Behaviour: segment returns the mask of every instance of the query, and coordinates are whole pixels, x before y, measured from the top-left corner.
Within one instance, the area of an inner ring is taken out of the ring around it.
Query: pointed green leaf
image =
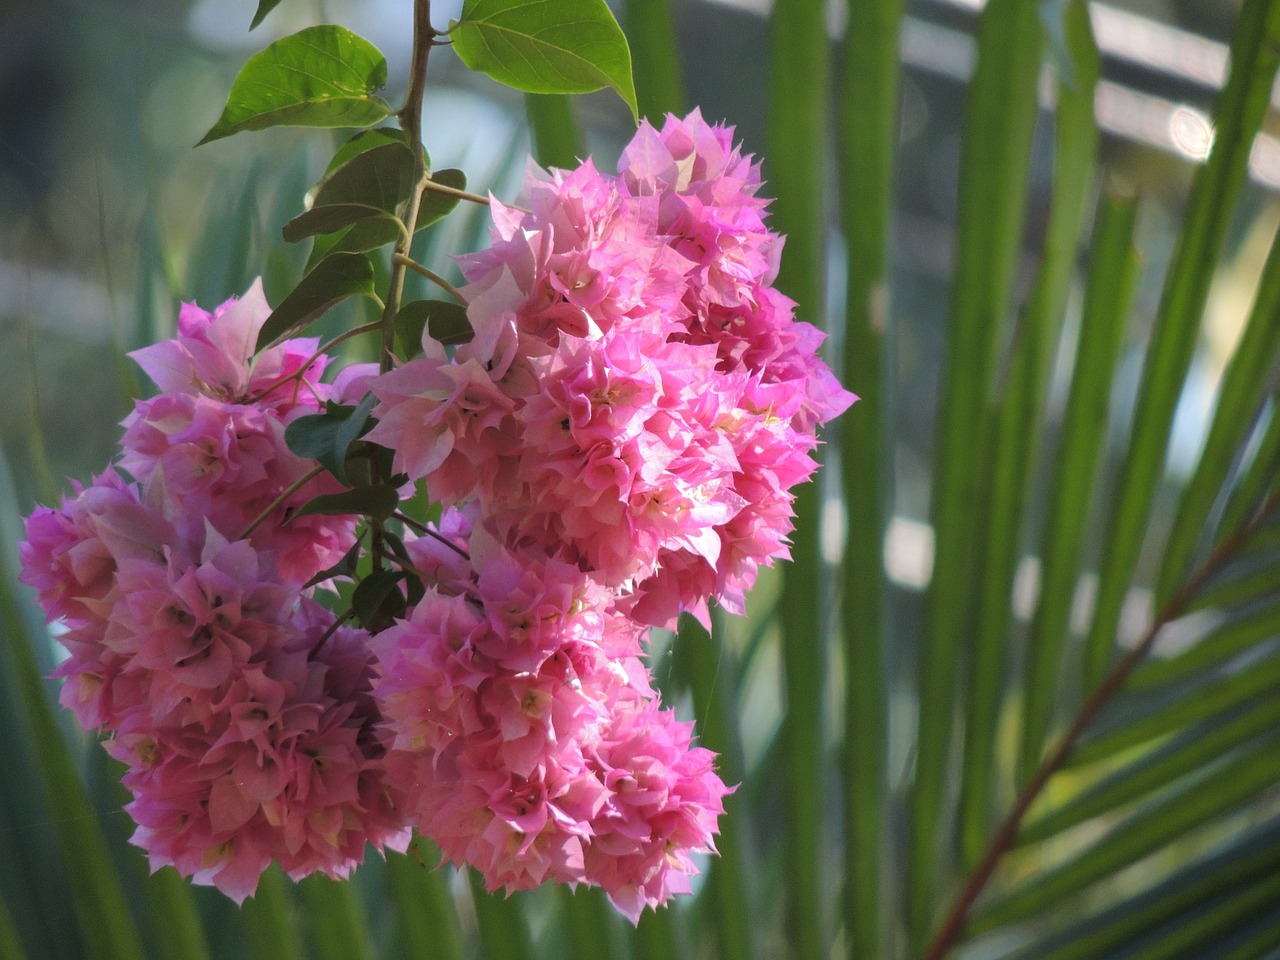
[[[415,227],[415,232],[427,227],[441,219],[457,207],[461,199],[454,195],[433,190],[428,186],[423,192]],[[467,182],[465,173],[458,169],[446,168],[430,172],[430,182],[459,191],[465,190]]]
[[[256,350],[260,352],[269,346],[298,332],[339,303],[353,296],[374,296],[374,268],[368,258],[360,254],[342,252],[329,254],[311,270],[275,309],[265,322],[259,334]]]
[[[320,495],[304,503],[292,516],[296,517],[311,514],[334,515],[357,515],[368,516],[381,520],[386,519],[394,512],[399,502],[399,492],[392,486],[379,485],[355,487],[340,493]]]
[[[372,44],[343,27],[322,24],[283,38],[249,59],[235,80],[221,117],[199,143],[203,144],[241,132],[283,125],[318,127],[359,127],[373,125],[394,112],[375,92],[384,86],[387,79],[387,62]]]
[[[1210,788],[1199,782],[1192,782],[1167,793],[1115,826],[1106,836],[1086,846],[1075,857],[1019,885],[1013,891],[980,910],[970,923],[974,933],[1016,920],[1024,919],[1060,905],[1068,898],[1227,813],[1234,811],[1280,781],[1280,753],[1270,741],[1243,753],[1222,768]]]
[[[987,462],[989,496],[981,526],[978,566],[984,572],[977,587],[978,605],[972,648],[961,801],[963,850],[968,863],[977,862],[991,833],[997,775],[997,727],[1003,702],[1005,665],[1009,660],[1011,605],[1014,580],[1024,541],[1024,514],[1039,447],[1053,351],[1059,340],[1071,277],[1074,270],[1098,139],[1093,100],[1101,62],[1090,28],[1087,4],[1078,0],[1062,12],[1063,45],[1069,44],[1075,62],[1074,86],[1058,83],[1053,196],[1042,261],[1022,320],[1014,335],[1006,388],[994,414],[992,453]]]
[[[1140,259],[1132,243],[1138,205],[1135,197],[1108,184],[1100,198],[1091,247],[1083,313],[1076,341],[1076,357],[1059,446],[1049,481],[1048,516],[1041,540],[1041,587],[1027,640],[1027,656],[1024,686],[1022,743],[1019,758],[1020,779],[1024,781],[1038,764],[1051,728],[1055,697],[1059,695],[1060,671],[1088,528],[1087,522],[1111,406],[1112,385],[1127,327],[1126,319],[1136,287]]]
[[[674,27],[670,0],[630,0],[624,7],[625,26],[633,61],[633,72],[640,115],[660,127],[666,114],[684,115],[688,109],[678,54],[678,37]]]
[[[451,301],[431,300],[418,300],[403,304],[395,319],[397,347],[405,358],[413,356],[421,351],[424,330],[428,331],[432,338],[447,346],[468,342],[474,333],[467,316],[465,305]]]
[[[407,855],[386,852],[387,869],[391,880],[391,894],[396,902],[396,916],[401,929],[402,953],[391,954],[409,960],[463,960],[466,956],[457,914],[448,884],[448,867],[436,866],[441,858],[438,850],[425,838],[417,836]]]
[[[385,235],[386,239],[366,246],[362,244],[360,250],[355,250],[350,244],[342,249],[348,252],[362,252],[366,249],[372,249],[394,240],[402,232],[393,214],[374,206],[347,203],[328,205],[314,208],[299,215],[286,223],[282,230],[283,239],[287,242],[298,242],[314,235],[333,233],[364,221],[377,220],[382,221],[376,233],[379,237]]]
[[[533,93],[586,93],[608,86],[620,95],[635,115],[637,111],[630,56],[626,39],[604,0],[466,0],[461,19],[449,30],[455,51],[467,66],[517,90]]]
[[[1141,938],[1145,933],[1179,921],[1210,905],[1225,892],[1229,895],[1235,890],[1248,890],[1280,877],[1280,825],[1273,821],[1230,838],[1213,851],[1198,858],[1148,890],[1122,900],[1011,956],[1008,960],[1098,960],[1103,957],[1114,957],[1112,951]]]
[[[377,402],[376,397],[369,392],[356,407],[331,403],[324,412],[300,417],[287,425],[285,432],[286,443],[296,455],[317,461],[342,482],[346,483],[346,461],[351,444],[370,428],[370,414]]]
[[[1212,425],[1194,475],[1184,491],[1163,555],[1156,601],[1158,607],[1172,594],[1180,577],[1185,576],[1195,547],[1202,540],[1205,523],[1243,444],[1247,441],[1252,423],[1251,414],[1263,399],[1280,345],[1280,324],[1275,320],[1280,314],[1280,234],[1276,235],[1266,263],[1252,310],[1242,337],[1223,376]]]
[[[1210,769],[1213,763],[1254,738],[1275,739],[1274,731],[1280,727],[1280,701],[1263,699],[1232,715],[1224,721],[1217,718],[1189,729],[1155,750],[1122,767],[1098,783],[1067,802],[1027,822],[1019,833],[1018,844],[1029,844],[1043,840],[1095,817],[1115,811],[1123,806],[1166,787],[1181,777]]]
[[[282,230],[285,241],[296,242],[318,233],[332,233],[363,220],[380,218],[386,220],[393,238],[401,233],[396,224],[397,209],[408,198],[412,189],[414,160],[412,152],[401,143],[390,142],[375,146],[354,156],[318,184],[311,193],[311,208],[288,222]]]
[[[526,115],[528,119],[533,142],[533,157],[543,168],[574,169],[586,154],[580,129],[573,111],[572,101],[564,94],[542,94],[526,93],[525,97]]]
[[[403,226],[394,216],[372,206],[347,210],[345,205],[339,204],[331,207],[315,207],[286,226],[287,231],[292,227],[296,237],[286,233],[285,240],[298,239],[305,235],[318,235],[311,262],[317,263],[328,255],[342,252],[361,253],[394,242],[403,237]],[[414,231],[420,231],[436,222],[455,209],[460,201],[459,196],[424,188]],[[462,171],[449,168],[435,172],[432,181],[457,190],[465,189],[466,179]],[[335,236],[319,237],[331,229],[336,231],[349,227]]]
[[[377,403],[377,397],[369,391],[338,427],[335,433],[335,453],[345,459],[353,443],[371,429],[370,416]]]
[[[389,625],[394,618],[403,614],[406,605],[404,596],[399,589],[400,582],[406,578],[402,571],[374,570],[358,584],[352,596],[351,606],[358,622],[368,630],[377,630]]]
[[[1179,691],[1171,700],[1146,709],[1136,708],[1129,698],[1122,697],[1111,705],[1107,716],[1099,721],[1097,732],[1087,738],[1067,761],[1069,767],[1084,766],[1115,755],[1121,751],[1170,735],[1193,724],[1232,709],[1259,695],[1274,696],[1280,689],[1280,657],[1271,657],[1236,672],[1219,676],[1190,690]]]
[[[313,875],[297,884],[303,911],[303,925],[311,939],[317,960],[371,960],[373,953],[371,932],[364,916],[354,884],[338,881],[322,875]]]
[[[953,805],[948,780],[955,724],[956,684],[977,582],[975,504],[984,474],[982,435],[999,345],[1008,326],[1015,263],[1020,252],[1032,138],[1039,107],[1037,92],[1041,66],[1042,29],[1036,5],[1020,0],[989,0],[979,22],[977,62],[968,95],[961,159],[956,255],[935,449],[931,513],[936,548],[919,657],[919,731],[911,802],[907,864],[909,953],[917,951],[932,925],[942,886],[938,880],[953,868],[945,831]]]
[[[324,412],[303,416],[289,423],[285,432],[286,443],[291,451],[298,456],[318,461],[336,477],[345,479],[345,448],[338,450],[337,434],[352,409],[348,407],[334,407]]]
[[[268,14],[282,1],[280,0],[259,0],[258,6],[250,25],[250,30],[256,29],[265,19]]]
[[[1236,619],[1214,630],[1181,653],[1162,659],[1150,659],[1134,670],[1126,684],[1125,691],[1135,691],[1182,679],[1188,679],[1201,674],[1238,655],[1280,637],[1280,607],[1270,606]],[[1275,572],[1273,567],[1270,571],[1272,588],[1275,583]]]
[[[327,178],[340,168],[359,155],[384,145],[393,144],[406,145],[405,133],[397,127],[377,127],[372,129],[362,130],[351,137],[334,153],[326,167],[325,178]]]

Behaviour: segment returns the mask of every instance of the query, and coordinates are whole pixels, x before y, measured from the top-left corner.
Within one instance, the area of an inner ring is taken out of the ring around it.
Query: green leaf
[[[973,919],[971,926],[975,932],[1027,917],[1058,906],[1100,880],[1115,873],[1173,841],[1226,814],[1231,813],[1280,781],[1280,751],[1269,741],[1232,759],[1214,778],[1212,787],[1197,781],[1184,784],[1120,822],[1102,838],[1083,847],[1076,856],[1018,886],[1014,891],[983,908]]]
[[[378,400],[369,392],[356,407],[331,403],[324,412],[303,416],[289,423],[285,431],[285,442],[296,455],[317,461],[342,482],[346,483],[346,462],[351,444],[370,428],[369,417]]]
[[[1280,607],[1270,606],[1235,619],[1217,628],[1185,650],[1173,656],[1161,659],[1150,659],[1135,669],[1126,683],[1126,691],[1134,691],[1182,679],[1190,679],[1228,660],[1280,636]],[[1276,581],[1273,567],[1270,571],[1272,587]]]
[[[1196,545],[1202,541],[1206,521],[1249,434],[1252,423],[1251,414],[1261,402],[1269,383],[1280,341],[1280,324],[1275,321],[1280,312],[1280,237],[1279,233],[1273,241],[1244,333],[1223,376],[1211,428],[1194,475],[1184,492],[1163,555],[1156,600],[1157,607],[1172,594],[1180,577],[1185,576]]]
[[[259,334],[256,349],[257,353],[298,332],[339,303],[353,296],[374,296],[374,269],[367,257],[357,253],[338,252],[330,254],[320,261],[279,304],[265,322]]]
[[[1243,524],[1259,506],[1280,474],[1280,397],[1272,395],[1265,407],[1262,422],[1266,425],[1255,434],[1257,443],[1251,441],[1246,448],[1246,464],[1235,481],[1223,513],[1219,528],[1226,536]]]
[[[277,7],[282,0],[259,0],[258,6],[250,26],[250,30],[256,29],[265,19],[268,14]]]
[[[412,151],[402,143],[391,142],[378,145],[358,153],[320,182],[312,192],[310,209],[287,223],[283,229],[284,240],[294,242],[318,233],[331,233],[364,219],[383,217],[391,221],[393,228],[399,206],[408,199],[413,183],[414,159]]]
[[[286,443],[291,451],[301,457],[315,460],[325,466],[332,474],[340,479],[344,477],[345,446],[340,452],[337,442],[337,433],[354,408],[335,405],[325,412],[303,416],[289,423],[285,432]]]
[[[16,925],[8,908],[4,901],[0,899],[0,960],[26,960],[26,956],[17,932]]]
[[[1213,851],[1193,861],[1153,887],[1115,903],[1098,913],[1078,921],[1059,933],[1017,952],[1008,960],[1098,960],[1102,957],[1114,957],[1112,951],[1142,938],[1146,932],[1176,924],[1198,912],[1225,895],[1229,900],[1236,891],[1248,891],[1280,877],[1280,825],[1273,821],[1230,838]]]
[[[688,110],[678,55],[677,35],[674,27],[670,0],[628,0],[624,7],[625,26],[632,56],[638,106],[641,116],[660,127],[666,114],[684,115]],[[873,35],[868,45],[882,49],[879,35]],[[860,5],[850,6],[851,13],[856,14]],[[892,109],[893,103],[883,101]],[[854,34],[846,32],[849,39]],[[891,0],[892,5],[900,0]]]
[[[368,516],[381,520],[386,519],[394,512],[399,502],[399,495],[396,488],[388,485],[357,486],[341,493],[320,495],[308,501],[294,513],[294,517],[312,514],[335,515],[357,515]]]
[[[404,596],[398,588],[405,575],[402,571],[374,570],[358,584],[352,596],[351,607],[359,623],[367,629],[375,631],[389,625],[394,618],[403,614],[406,605]]]
[[[367,127],[393,114],[393,109],[373,93],[386,85],[387,62],[372,44],[343,27],[331,25],[314,26],[279,40],[249,59],[236,78],[221,116],[199,143],[203,144],[244,131],[259,130],[282,125],[314,127]]]
[[[1080,767],[1111,757],[1122,751],[1174,733],[1193,724],[1235,708],[1259,695],[1273,696],[1280,687],[1280,658],[1272,657],[1236,672],[1216,677],[1153,707],[1133,703],[1133,697],[1122,697],[1111,705],[1104,720],[1099,721],[1097,731],[1086,739],[1068,760],[1068,767]]]
[[[377,404],[377,397],[371,392],[365,395],[351,413],[338,427],[335,433],[335,452],[345,459],[352,443],[371,429],[372,425],[369,421],[372,411]]]
[[[406,145],[406,137],[403,131],[394,127],[378,127],[373,129],[363,130],[350,137],[333,155],[326,167],[325,178],[327,178],[353,159],[361,154],[382,146],[392,144]]]
[[[1122,606],[1138,559],[1162,470],[1175,409],[1186,379],[1215,268],[1244,182],[1253,142],[1267,108],[1280,59],[1280,5],[1264,0],[1245,1],[1230,56],[1230,73],[1215,109],[1213,146],[1206,163],[1196,171],[1187,216],[1166,274],[1154,332],[1146,356],[1127,449],[1107,518],[1103,521],[1106,537],[1092,622],[1085,644],[1085,687],[1097,685],[1111,661]]]
[[[735,705],[736,689],[723,682],[723,674],[737,673],[725,642],[723,610],[716,608],[711,615],[715,638],[690,616],[681,617],[677,641],[678,656],[683,662],[693,696],[700,745],[717,752],[719,773],[727,783],[741,782],[744,776],[740,744],[735,741],[730,716]],[[751,960],[755,955],[754,943],[758,942],[751,892],[751,859],[746,853],[743,828],[745,803],[739,797],[726,797],[726,812],[721,821],[717,847],[720,855],[709,867],[708,885],[717,946],[716,955],[721,960]]]
[[[563,94],[542,94],[526,93],[525,97],[526,115],[528,119],[533,142],[533,155],[537,163],[545,168],[573,169],[586,154],[580,129],[574,113],[572,101]]]
[[[794,960],[815,960],[829,956],[830,932],[824,901],[829,886],[822,870],[825,845],[823,822],[827,812],[824,698],[831,654],[823,619],[825,573],[820,547],[818,484],[804,483],[796,491],[792,562],[784,566],[780,614],[786,711],[782,723],[783,763],[777,774],[788,783],[782,832],[788,876],[784,906]],[[812,148],[829,133],[830,54],[824,0],[793,0],[776,6],[771,20],[769,98],[786,108],[769,111],[766,176],[777,197],[771,207],[774,228],[788,237],[777,280],[778,289],[798,303],[801,318],[822,324],[827,253],[827,198],[823,189],[826,171],[821,151]]]
[[[1243,710],[1190,728],[1157,749],[1124,766],[1077,796],[1027,822],[1019,833],[1018,843],[1022,845],[1041,841],[1089,820],[1115,811],[1124,805],[1165,788],[1183,776],[1212,769],[1213,764],[1244,744],[1260,737],[1275,741],[1275,731],[1280,725],[1280,701],[1262,699]]]
[[[1139,259],[1132,242],[1137,212],[1137,198],[1108,184],[1100,198],[1091,245],[1091,264],[1084,297],[1083,314],[1076,340],[1077,352],[1060,440],[1049,481],[1048,514],[1041,542],[1041,587],[1028,636],[1024,684],[1022,745],[1018,757],[1020,780],[1025,780],[1040,760],[1051,726],[1081,558],[1088,531],[1087,518],[1105,439],[1115,371],[1127,327],[1126,319],[1136,287]]]
[[[303,924],[314,946],[313,956],[320,960],[371,960],[373,953],[370,928],[364,917],[358,895],[354,885],[316,874],[306,878],[297,885],[303,907]]]
[[[1041,65],[1042,29],[1035,4],[1019,0],[990,0],[983,10],[979,26],[977,62],[968,97],[960,165],[960,187],[955,266],[934,459],[931,516],[935,538],[934,564],[926,605],[920,652],[918,702],[920,707],[915,779],[910,800],[910,836],[907,863],[909,953],[915,953],[928,933],[943,884],[938,881],[952,869],[944,831],[952,805],[948,781],[954,730],[956,685],[975,591],[975,510],[985,472],[983,430],[997,353],[1008,321],[1015,264],[1020,252],[1032,138],[1039,107],[1037,92]]]
[[[467,869],[477,921],[482,956],[507,960],[535,960],[536,954],[533,948],[533,940],[526,917],[521,909],[523,898],[502,897],[496,893],[487,892],[478,871]]]
[[[997,732],[1005,685],[1005,664],[1009,661],[1011,602],[1015,574],[1025,539],[1024,522],[1032,476],[1037,461],[1053,352],[1059,341],[1071,276],[1074,271],[1098,140],[1093,100],[1101,62],[1090,29],[1087,5],[1080,0],[1064,11],[1070,46],[1078,63],[1075,88],[1058,83],[1053,195],[1042,260],[1021,322],[1014,335],[1005,389],[992,416],[992,451],[987,460],[989,496],[981,524],[978,565],[984,572],[977,585],[978,607],[973,631],[962,796],[962,842],[966,862],[977,863],[991,833],[997,774]]]
[[[48,810],[50,834],[68,865],[69,893],[92,956],[100,960],[133,960],[144,955],[139,934],[109,852],[99,819],[89,800],[44,688],[32,644],[17,608],[7,572],[0,565],[0,623],[9,642],[4,645],[10,653],[5,665],[13,670],[27,722],[37,747],[40,774]]]
[[[292,886],[278,865],[273,864],[261,877],[254,897],[246,901],[241,911],[256,960],[303,960]]]
[[[859,667],[845,673],[843,780],[845,791],[845,871],[843,903],[849,957],[879,957],[885,952],[881,943],[887,902],[882,876],[888,816],[887,762],[888,638],[883,554],[892,485],[892,457],[866,454],[890,448],[893,396],[889,345],[897,334],[891,310],[889,268],[896,145],[900,127],[897,105],[902,76],[898,50],[904,0],[859,0],[846,4],[850,20],[843,41],[839,120],[840,224],[847,242],[844,382],[862,398],[838,422],[843,502],[848,513],[846,549],[839,584],[844,662]],[[642,107],[651,118],[646,104],[668,102],[675,94],[650,78],[638,80]],[[666,0],[650,0],[642,6],[666,8]]]
[[[329,208],[320,208],[332,213],[319,212],[316,208],[294,219],[302,222],[301,229],[308,224],[308,214],[317,213],[315,225],[320,228],[309,232],[323,235],[330,224],[335,231],[350,226],[343,233],[317,240],[311,259],[317,263],[330,254],[342,252],[360,253],[391,243],[402,237],[404,229],[395,217],[372,207],[362,207],[357,210],[344,211],[342,204]],[[427,188],[423,191],[414,232],[420,231],[436,222],[456,208],[461,199],[457,196]],[[450,168],[432,173],[433,182],[457,190],[465,190],[466,178],[462,171]]]
[[[578,886],[576,890],[562,885],[557,892],[568,950],[558,955],[567,960],[615,960],[619,955],[609,934],[616,925],[617,915],[599,887]]]
[[[604,0],[466,0],[461,18],[450,30],[454,50],[467,66],[511,87],[530,93],[586,93],[608,86],[616,91],[636,115],[637,109],[629,49],[625,37]]]
[[[415,226],[415,233],[438,221],[455,209],[460,201],[459,197],[442,192],[433,190],[428,186],[423,193]],[[429,173],[431,182],[459,191],[465,190],[467,183],[465,172],[454,168],[446,168]]]
[[[474,332],[467,317],[466,306],[452,301],[430,300],[419,300],[403,304],[395,319],[396,342],[400,355],[406,358],[413,356],[421,351],[424,330],[428,330],[432,338],[446,345],[462,344],[471,340]]]
[[[448,886],[448,868],[435,866],[440,860],[440,853],[431,842],[420,836],[414,840],[407,855],[386,851],[387,868],[391,879],[391,893],[396,902],[396,917],[401,929],[401,952],[388,954],[408,960],[463,960],[468,956],[464,949],[462,935]]]

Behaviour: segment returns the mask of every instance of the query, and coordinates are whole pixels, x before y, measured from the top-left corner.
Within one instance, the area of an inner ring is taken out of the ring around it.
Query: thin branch
[[[324,645],[332,636],[338,628],[355,616],[355,612],[354,608],[348,608],[342,615],[336,618],[334,622],[322,635],[313,646],[308,655],[308,660],[314,659]]]
[[[451,196],[474,203],[486,206],[490,205],[490,198],[449,186],[427,178],[424,184],[424,189],[444,195]]]
[[[395,318],[400,309],[407,266],[397,258],[406,257],[410,251],[425,184],[428,178],[425,153],[422,141],[421,116],[427,78],[429,55],[437,34],[431,24],[431,0],[414,0],[413,50],[405,101],[396,115],[414,157],[413,185],[402,222],[406,225],[406,233],[395,243],[387,296],[384,302],[381,320],[382,336],[380,355],[380,370],[385,373],[391,369],[394,355]],[[372,524],[371,551],[373,569],[381,569],[385,551],[381,523],[375,520]],[[378,463],[373,461],[373,482],[380,482],[382,478]]]
[[[282,491],[239,535],[236,539],[241,540],[245,539],[277,509],[287,501],[291,496],[326,469],[323,465],[317,464],[312,469]]]
[[[435,283],[455,298],[461,303],[465,304],[466,300],[454,286],[438,274],[404,254],[396,252],[393,256],[393,262],[397,263],[412,270],[430,281]]]
[[[381,320],[353,328],[337,336],[320,346],[306,362],[293,372],[279,378],[241,402],[249,404],[256,403],[280,387],[294,380],[302,378],[316,360],[333,348],[344,341],[365,333],[381,330]]]
[[[392,515],[406,526],[418,533],[424,535],[428,533],[430,529],[427,525],[420,522],[410,517],[402,511],[397,511]]]
[[[1241,549],[1253,533],[1280,505],[1280,491],[1271,495],[1258,511],[1217,548],[1161,609],[1138,644],[1114,665],[1082,707],[1051,753],[1045,758],[1020,793],[1014,805],[952,903],[941,926],[920,960],[941,960],[961,937],[970,909],[989,881],[1002,858],[1011,848],[1025,816],[1050,779],[1067,761],[1084,733],[1111,699],[1120,691],[1134,669],[1150,651],[1161,630],[1184,612],[1196,595]]]
[[[464,549],[451,541],[434,529],[427,525],[416,521],[399,510],[393,515],[407,526],[423,536],[430,537],[456,552],[467,561],[471,560],[469,553]]]

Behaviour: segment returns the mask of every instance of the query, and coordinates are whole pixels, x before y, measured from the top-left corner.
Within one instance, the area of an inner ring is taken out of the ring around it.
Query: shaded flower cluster
[[[424,335],[422,355],[383,373],[357,364],[323,382],[327,362],[314,340],[292,339],[254,354],[269,309],[258,285],[211,313],[184,306],[176,338],[133,354],[161,391],[126,418],[118,462],[61,504],[28,517],[22,572],[50,619],[63,622],[62,702],[125,764],[136,841],[152,859],[243,900],[273,859],[295,878],[317,871],[345,877],[366,847],[404,849],[413,827],[432,837],[448,860],[480,869],[489,888],[525,889],[549,881],[598,885],[630,919],[690,888],[698,854],[711,852],[727,788],[688,724],[662,705],[642,657],[647,633],[688,611],[706,622],[710,600],[739,613],[759,568],[787,555],[794,487],[815,471],[816,428],[853,402],[816,354],[822,334],[793,318],[794,304],[772,288],[783,239],[766,228],[759,167],[697,113],[656,130],[645,123],[610,176],[586,162],[574,171],[533,172],[519,208],[493,202],[492,246],[461,259],[472,339],[453,351]],[[364,399],[377,403],[363,444],[389,448],[394,471],[425,486],[442,511],[436,524],[377,534],[376,563],[395,566],[393,602],[350,628],[321,601],[358,540],[356,520],[302,509],[314,498],[346,486],[288,447],[285,428],[297,418]]]
[[[436,546],[419,565],[436,584],[408,618],[374,639],[383,674],[377,688],[396,738],[388,763],[405,769],[414,821],[456,862],[477,865],[491,887],[526,888],[550,879],[599,885],[629,917],[689,887],[694,852],[710,851],[726,788],[684,724],[662,709],[639,657],[647,626],[673,626],[682,610],[707,620],[709,599],[739,613],[759,567],[786,555],[793,517],[791,488],[812,476],[816,428],[853,402],[816,354],[822,334],[793,318],[794,304],[772,287],[783,240],[765,227],[759,168],[733,145],[731,129],[710,126],[697,113],[656,130],[644,123],[612,177],[587,162],[575,170],[531,174],[519,208],[493,202],[495,225],[488,250],[461,258],[472,339],[451,354],[426,336],[423,355],[369,382],[379,401],[369,439],[394,450],[394,468],[425,482],[433,497],[463,511],[446,515],[454,557]]]
[[[468,559],[444,556],[439,543],[426,537],[410,546],[420,568],[433,571],[436,582],[407,618],[372,638],[382,674],[376,690],[395,736],[387,761],[393,779],[408,789],[407,808],[417,827],[438,843],[447,859],[479,868],[490,888],[526,889],[550,880],[601,886],[621,911],[636,921],[642,910],[690,889],[694,853],[710,851],[726,788],[714,771],[711,751],[692,747],[692,727],[660,707],[641,657],[645,628],[617,608],[613,594],[580,570],[535,548],[514,550],[497,542],[486,528],[455,512],[444,518],[451,546],[465,549]]]
[[[284,424],[334,395],[335,388],[318,382],[324,360],[311,361],[317,341],[291,340],[250,360],[259,329],[270,311],[258,285],[210,314],[188,305],[180,314],[178,337],[133,355],[162,390],[127,417],[119,462],[56,509],[39,509],[28,518],[21,553],[24,581],[35,587],[46,614],[63,622],[62,701],[85,727],[108,732],[107,750],[128,766],[124,781],[134,798],[127,808],[139,826],[132,839],[148,852],[153,867],[169,865],[242,901],[274,859],[294,878],[318,871],[345,877],[362,857],[367,842],[403,849],[409,837],[381,762],[385,749],[371,689],[374,671],[363,632],[334,626],[334,616],[298,590],[354,545],[354,519],[306,516],[287,524],[292,512],[316,494],[340,488],[319,477],[288,493],[314,466],[287,450]]]
[[[396,451],[396,468],[425,481],[434,496],[449,504],[473,501],[509,543],[535,543],[614,589],[633,616],[650,625],[672,625],[682,609],[705,619],[708,598],[739,614],[759,566],[785,556],[793,517],[791,488],[812,475],[816,428],[853,402],[815,352],[823,335],[793,318],[794,304],[773,287],[783,238],[766,229],[759,168],[733,145],[731,129],[707,125],[697,112],[683,120],[670,117],[660,132],[644,123],[620,160],[618,176],[603,175],[588,161],[575,170],[530,176],[522,209],[493,202],[495,226],[489,249],[461,258],[474,339],[451,356],[428,339],[425,355],[374,381],[379,424],[370,437]]]

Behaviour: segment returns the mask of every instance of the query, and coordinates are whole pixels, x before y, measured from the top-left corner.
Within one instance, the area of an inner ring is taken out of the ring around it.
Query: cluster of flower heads
[[[354,518],[290,515],[315,495],[342,489],[332,477],[306,478],[313,465],[288,450],[283,434],[288,421],[342,395],[343,383],[323,385],[315,340],[291,340],[250,360],[257,334],[270,309],[258,286],[210,314],[188,305],[180,312],[178,337],[133,355],[162,391],[127,417],[118,464],[54,509],[40,509],[27,519],[22,572],[50,618],[61,618],[68,656],[56,673],[65,679],[61,699],[84,726],[107,732],[107,751],[127,765],[128,809],[138,825],[133,841],[147,850],[155,868],[167,864],[242,901],[274,859],[294,878],[320,870],[345,877],[368,843],[403,849],[409,839],[393,787],[384,776],[385,736],[372,690],[373,663],[363,631],[336,626],[334,615],[300,591],[306,582],[338,561],[355,542]]]
[[[814,472],[815,429],[853,402],[815,353],[822,334],[792,318],[794,304],[771,287],[783,241],[765,227],[758,167],[697,113],[656,130],[644,124],[611,177],[592,166],[531,175],[520,208],[494,203],[492,247],[460,259],[473,338],[451,353],[424,334],[424,355],[382,374],[352,366],[327,385],[314,340],[292,340],[251,356],[268,309],[259,288],[211,313],[184,307],[177,338],[134,355],[162,391],[127,418],[118,467],[27,523],[23,570],[49,616],[65,622],[64,702],[85,725],[108,732],[107,749],[126,763],[137,841],[152,858],[243,899],[272,859],[296,877],[318,870],[343,877],[371,843],[402,850],[413,827],[432,838],[451,862],[478,867],[490,888],[524,889],[548,880],[601,886],[628,917],[689,889],[696,852],[710,852],[727,789],[687,724],[662,707],[641,656],[649,625],[671,626],[683,610],[705,619],[710,598],[738,613],[760,565],[786,556],[794,487]],[[424,483],[445,512],[399,559],[420,585],[402,618],[375,632],[339,625],[311,586],[356,543],[353,519],[296,513],[312,497],[342,488],[285,445],[284,426],[331,400],[354,404],[369,389],[378,402],[367,440],[393,450],[395,470]]]

